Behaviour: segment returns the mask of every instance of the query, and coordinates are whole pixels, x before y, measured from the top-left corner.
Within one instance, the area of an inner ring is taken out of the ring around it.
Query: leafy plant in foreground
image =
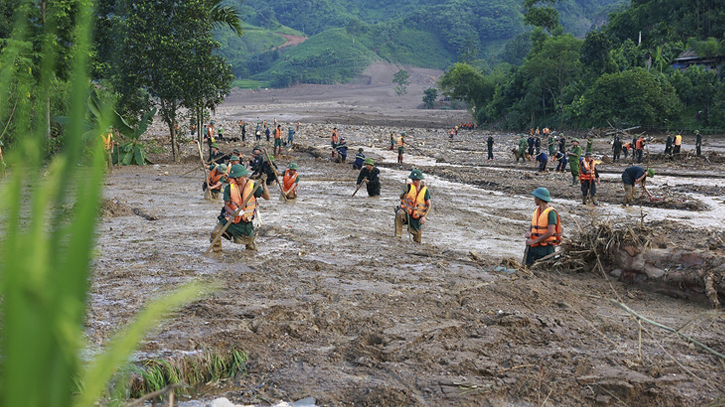
[[[137,319],[110,341],[103,353],[90,363],[84,363],[79,355],[86,346],[83,331],[96,224],[104,171],[103,146],[97,142],[102,131],[112,125],[111,109],[105,109],[94,131],[95,144],[90,167],[79,167],[83,150],[89,83],[86,70],[91,41],[90,31],[93,2],[76,2],[69,81],[69,120],[65,130],[65,143],[61,152],[43,169],[43,152],[49,122],[31,119],[44,109],[43,87],[39,87],[13,64],[28,48],[23,46],[30,36],[27,9],[36,6],[34,2],[24,1],[17,9],[12,33],[13,39],[0,53],[0,100],[7,100],[11,84],[22,94],[31,97],[20,98],[16,107],[16,128],[22,136],[7,157],[13,168],[0,193],[3,244],[0,249],[0,312],[2,316],[0,334],[0,406],[48,407],[93,406],[106,390],[106,385],[121,364],[126,363],[136,344],[155,323],[158,316],[184,303],[201,292],[199,284],[190,284],[171,294],[149,304]],[[55,52],[52,44],[42,48],[41,76],[50,74],[54,68]],[[66,7],[70,1],[47,2],[48,7]],[[57,38],[50,23],[44,27],[49,38]],[[78,389],[82,392],[74,397],[73,389]]]

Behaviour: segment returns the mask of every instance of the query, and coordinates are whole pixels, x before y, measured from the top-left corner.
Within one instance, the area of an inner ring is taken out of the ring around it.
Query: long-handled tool
[[[280,182],[279,181],[279,175],[274,165],[273,164],[272,160],[266,149],[263,149],[268,161],[268,164],[274,173],[276,182],[279,187],[282,196],[285,202],[289,199],[288,198],[285,193]]]
[[[527,245],[526,246],[521,264],[524,267],[526,267],[526,262],[530,248],[532,246]]]
[[[367,179],[363,179],[363,181],[359,183],[356,189],[352,195],[353,198],[359,190],[363,184],[367,183],[368,181]]]
[[[227,222],[222,229],[214,238],[211,243],[209,247],[205,252],[205,255],[209,253],[212,249],[214,245],[219,239],[226,231],[231,224],[233,219],[237,217],[247,203],[256,192],[263,184],[266,180],[266,177],[263,175],[259,183],[256,184],[252,192],[234,212],[227,221]]]
[[[208,182],[208,175],[207,170],[205,164],[205,160],[203,159],[203,155],[200,143],[196,139],[195,141],[197,145],[200,158],[205,177],[205,182],[207,183],[207,187],[205,191],[205,199],[210,201],[212,197]]]
[[[193,172],[198,170],[199,169],[204,167],[200,166],[197,166],[192,169],[193,170],[188,171],[182,175],[181,176],[181,177],[185,177],[189,174]]]

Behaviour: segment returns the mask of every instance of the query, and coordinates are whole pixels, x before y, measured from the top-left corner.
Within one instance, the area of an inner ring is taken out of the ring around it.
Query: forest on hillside
[[[501,60],[512,63],[520,63],[527,51],[525,42],[521,37],[514,46],[504,47],[507,41],[518,38],[532,29],[524,20],[522,0],[338,0],[278,1],[256,0],[245,2],[238,0],[225,0],[227,4],[240,10],[242,19],[249,28],[242,37],[236,37],[227,30],[218,30],[214,37],[222,43],[219,53],[232,64],[234,73],[238,79],[253,79],[270,86],[280,87],[295,83],[332,83],[351,79],[374,60],[417,66],[443,69],[458,61],[491,67]],[[623,0],[563,0],[556,4],[565,31],[581,37],[593,27],[603,24],[611,11],[630,2]],[[284,42],[280,35],[291,31],[310,38],[289,56],[279,46]],[[277,43],[260,47],[258,43],[277,37]],[[319,50],[338,57],[319,59]],[[317,73],[321,68],[333,75],[321,78]]]
[[[447,70],[440,83],[443,93],[454,98],[465,100],[480,124],[506,129],[527,129],[531,127],[580,128],[613,126],[621,128],[638,125],[663,130],[679,130],[721,132],[725,125],[725,73],[722,68],[725,61],[725,1],[633,0],[631,6],[610,14],[609,23],[587,33],[584,39],[577,38],[562,27],[553,9],[543,13],[550,2],[528,1],[529,8],[524,15],[537,27],[520,41],[531,45],[521,64],[500,63],[492,69],[465,63],[457,63]]]

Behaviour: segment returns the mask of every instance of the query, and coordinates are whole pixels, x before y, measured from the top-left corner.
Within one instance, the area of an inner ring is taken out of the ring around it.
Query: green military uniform
[[[525,160],[525,152],[528,147],[528,143],[527,138],[523,135],[522,135],[519,141],[518,152],[516,159],[517,163],[520,157],[521,158]]]
[[[572,176],[573,181],[572,182],[572,186],[576,186],[578,182],[579,172],[579,159],[581,155],[581,148],[578,144],[578,139],[574,138],[573,141],[577,142],[577,145],[571,148],[572,149],[568,152],[570,168]]]
[[[587,139],[587,143],[585,153],[593,154],[593,142],[591,138],[591,137]]]
[[[230,223],[227,229],[221,236],[228,240],[232,240],[234,243],[245,244],[248,250],[257,250],[254,240],[254,227],[253,222],[246,222],[242,220],[237,223]],[[228,221],[225,215],[227,215],[227,211],[224,207],[217,218],[219,221],[212,231],[210,240],[212,241],[215,237],[224,227]],[[234,165],[229,175],[230,178],[236,178],[245,176],[249,173],[242,165]],[[224,203],[232,202],[231,193],[231,188],[228,184],[224,189],[223,195]],[[255,198],[260,198],[264,193],[263,186],[259,186],[254,193]],[[221,241],[219,238],[213,245],[214,252],[221,252]],[[249,179],[248,182],[256,182]]]
[[[556,141],[556,137],[552,134],[549,135],[548,144],[549,156],[552,157],[554,156],[556,152],[555,145]]]

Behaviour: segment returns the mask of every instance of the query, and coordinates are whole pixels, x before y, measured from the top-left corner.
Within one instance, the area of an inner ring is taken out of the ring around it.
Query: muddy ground
[[[251,356],[248,374],[206,389],[206,393],[179,405],[198,406],[218,395],[240,404],[314,397],[320,406],[697,406],[723,399],[723,365],[716,357],[651,325],[640,327],[635,320],[607,300],[618,297],[642,315],[683,332],[717,350],[725,351],[725,319],[706,303],[663,295],[588,273],[510,271],[498,268],[522,257],[524,234],[535,206],[529,193],[539,185],[549,188],[568,235],[597,217],[624,223],[652,222],[660,247],[723,251],[710,237],[723,231],[723,164],[694,160],[652,162],[657,172],[650,190],[663,201],[638,207],[619,207],[623,194],[618,178],[626,164],[602,164],[601,207],[583,207],[568,175],[535,173],[533,163],[514,164],[508,153],[517,136],[496,133],[496,162],[485,161],[484,131],[463,131],[452,142],[447,139],[447,127],[470,120],[465,111],[416,111],[418,96],[396,100],[390,84],[372,84],[275,90],[272,106],[263,91],[235,93],[215,117],[234,133],[233,120],[277,119],[286,123],[303,121],[295,143],[278,161],[284,165],[294,160],[300,167],[299,199],[293,204],[280,202],[278,193],[262,203],[256,253],[225,241],[223,255],[203,256],[222,203],[203,200],[201,169],[184,177],[198,162],[194,144],[184,144],[182,164],[170,164],[166,150],[152,156],[155,166],[114,169],[105,182],[109,208],[99,223],[98,250],[87,327],[91,344],[100,348],[114,331],[132,318],[146,302],[194,278],[218,282],[223,289],[178,311],[143,342],[137,359],[177,356],[203,348],[241,348]],[[393,236],[393,211],[409,170],[413,166],[423,169],[435,204],[420,245]],[[357,171],[329,160],[329,133],[335,124],[354,149],[362,146],[382,170],[382,197],[369,199],[363,189],[352,199]],[[407,131],[412,147],[401,166],[387,144],[389,131]],[[221,145],[224,152],[238,147],[248,155],[252,142]],[[596,156],[609,152],[607,139],[596,139]],[[705,146],[718,149],[719,138],[708,138]],[[421,78],[413,84],[420,89],[430,86]],[[162,131],[147,136],[165,142]]]

